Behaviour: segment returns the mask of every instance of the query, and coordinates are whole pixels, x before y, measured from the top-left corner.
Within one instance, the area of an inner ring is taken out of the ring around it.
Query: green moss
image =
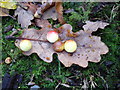
[[[12,62],[12,63],[8,65],[4,63],[2,66],[2,71],[3,71],[2,75],[3,77],[6,72],[10,72],[11,76],[12,75],[16,72],[23,75],[23,80],[21,84],[20,83],[20,88],[28,88],[28,86],[26,85],[30,80],[31,77],[34,73],[34,80],[32,80],[42,88],[55,88],[60,82],[63,83],[68,83],[66,78],[73,77],[75,77],[70,79],[73,79],[76,83],[78,79],[79,80],[82,82],[83,78],[87,78],[89,82],[90,78],[90,75],[94,75],[94,80],[97,84],[99,88],[105,88],[105,86],[107,83],[109,87],[114,87],[115,89],[115,85],[120,81],[119,74],[120,76],[120,71],[119,50],[120,52],[119,44],[120,40],[118,27],[120,26],[120,21],[116,21],[118,20],[115,18],[114,18],[112,23],[107,27],[103,30],[100,30],[94,34],[98,36],[101,36],[101,40],[109,47],[109,53],[105,54],[107,55],[102,55],[102,58],[100,63],[89,63],[89,66],[86,68],[85,69],[80,67],[76,65],[72,65],[71,67],[67,68],[64,67],[58,60],[56,55],[53,56],[53,62],[51,63],[47,63],[43,61],[35,54],[33,54],[29,56],[24,56],[20,50],[14,45],[14,39],[13,41],[9,41],[5,39],[5,36],[10,35],[10,33],[13,31],[6,32],[8,33],[3,33],[2,40],[2,60],[4,61],[6,57],[11,57],[13,61]],[[90,19],[91,17],[88,15],[91,13],[92,7],[98,4],[99,3],[85,3],[65,2],[67,3],[63,3],[64,9],[72,8],[76,11],[69,14],[64,14],[64,18],[67,22],[73,26],[73,31],[77,31],[80,30],[80,29],[77,24],[81,21],[83,22]],[[13,25],[15,29],[21,28],[17,21],[13,20],[10,18],[3,18],[2,29],[3,29],[9,25]],[[95,13],[93,17],[100,18],[106,18],[104,14],[109,15],[111,11],[111,6],[108,6],[101,11],[97,13]],[[77,8],[80,6],[85,6],[83,5],[87,5],[85,13],[81,8]],[[106,63],[108,61],[112,61],[113,64],[109,66],[105,65],[105,61]],[[73,86],[70,88],[76,89],[80,89],[81,87],[81,85],[77,85],[79,86]],[[55,23],[52,19],[49,20],[52,25],[56,24]],[[19,36],[22,32],[21,30],[17,36]],[[52,80],[53,81],[47,80],[45,79],[48,78]],[[61,25],[59,24],[55,27],[59,27]],[[100,76],[97,75],[100,73]],[[38,27],[33,27],[36,28]],[[12,49],[13,51],[10,50]]]

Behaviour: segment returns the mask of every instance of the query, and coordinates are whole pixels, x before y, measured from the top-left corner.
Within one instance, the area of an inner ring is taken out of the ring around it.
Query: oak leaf
[[[61,24],[65,24],[65,22],[63,16],[63,11],[62,2],[56,2],[55,5],[56,11],[58,15],[58,20]],[[58,0],[60,1],[62,0]]]
[[[41,7],[37,8],[37,12],[36,10],[37,13],[42,15],[41,19],[42,18],[44,19],[48,19],[52,18],[53,20],[57,20],[58,18],[58,21],[62,24],[66,23],[65,22],[63,18],[63,9],[61,0],[58,1],[60,2],[50,2],[52,3],[46,2],[41,5]]]
[[[86,67],[88,66],[88,62],[94,62],[96,63],[100,61],[101,57],[100,55],[102,54],[106,54],[108,51],[108,47],[102,42],[100,37],[94,36],[90,33],[83,30],[81,30],[77,32],[76,33],[72,32],[72,26],[69,24],[65,24],[60,27],[55,29],[51,27],[51,24],[46,20],[39,20],[36,22],[40,24],[38,25],[43,28],[41,30],[31,29],[25,29],[21,37],[26,38],[36,39],[46,41],[46,35],[48,31],[54,30],[58,32],[60,37],[61,41],[63,41],[67,40],[72,39],[76,41],[78,47],[76,51],[77,52],[71,53],[67,53],[66,51],[60,52],[59,53],[54,51],[52,47],[52,44],[48,42],[32,41],[33,46],[31,50],[27,52],[23,52],[24,55],[31,55],[33,53],[37,53],[37,54],[40,58],[46,62],[52,62],[53,59],[52,58],[53,53],[57,53],[58,54],[58,58],[66,67],[70,67],[72,64],[76,64],[82,67]],[[20,40],[16,40],[15,44],[19,49],[19,46]]]
[[[39,6],[30,2],[29,3],[27,2],[25,3],[18,3],[19,7],[18,7],[16,11],[15,9],[15,16],[19,15],[18,16],[18,23],[21,24],[22,29],[23,28],[28,28],[28,26],[32,24],[31,21],[32,20],[34,19],[34,15],[37,10],[38,7]]]
[[[53,0],[42,0],[42,4],[46,2],[47,2],[51,5],[53,2]]]
[[[23,28],[28,28],[29,25],[31,25],[31,20],[33,20],[34,19],[33,14],[32,12],[28,10],[29,11],[22,9],[24,8],[18,7],[15,12],[15,16],[18,16],[18,23],[21,24],[22,29]]]
[[[32,12],[34,15],[37,10],[38,6],[39,5],[34,4],[30,2],[31,3],[24,3],[24,6],[29,8],[27,9]]]
[[[98,31],[97,30],[98,28],[103,29],[108,25],[110,24],[105,22],[99,21],[94,22],[90,21],[86,21],[85,23],[87,24],[83,26],[84,30],[91,33],[92,32]]]
[[[43,13],[42,18],[44,19],[48,19],[52,18],[53,20],[57,20],[57,16],[58,14],[56,12],[55,7],[53,7]]]

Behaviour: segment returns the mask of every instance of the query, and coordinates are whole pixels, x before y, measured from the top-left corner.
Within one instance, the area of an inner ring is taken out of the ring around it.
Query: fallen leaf
[[[54,50],[52,48],[52,44],[51,44],[48,42],[40,42],[36,41],[35,43],[35,41],[31,41],[31,42],[33,46],[31,50],[27,52],[23,52],[23,54],[27,55],[31,55],[33,53],[37,53],[40,58],[46,62],[52,62],[52,55],[54,52]],[[49,21],[45,20],[42,20],[44,21],[40,21],[42,22],[40,26],[43,27],[41,30],[31,29],[25,29],[22,35],[22,37],[24,37],[25,39],[25,37],[29,38],[34,39],[46,40],[46,36],[48,31],[52,30],[54,30],[48,26],[52,26],[47,22]],[[15,44],[16,44],[17,47],[19,47],[20,40],[16,40]],[[47,26],[49,27],[44,27],[44,25],[49,25]]]
[[[46,20],[39,19],[35,19],[35,22],[38,27],[47,28],[52,28],[52,25]]]
[[[65,52],[59,53],[58,52],[58,57],[61,62],[67,67],[69,67],[73,64],[76,64],[83,67],[87,67],[88,65],[88,61],[93,62],[99,62],[101,58],[100,55],[101,54],[106,54],[108,51],[108,49],[106,45],[102,42],[101,43],[101,38],[96,36],[92,36],[91,34],[86,32],[82,30],[81,30],[75,35],[76,34],[72,34],[76,36],[76,35],[78,36],[74,38],[70,36],[64,35],[62,34],[65,34],[65,32],[61,33],[61,38],[65,37],[64,38],[64,40],[72,39],[76,41],[78,46],[77,50],[73,54],[69,54],[64,51]],[[67,29],[71,31],[72,31],[72,27],[71,30],[69,27],[68,29],[68,24],[64,24],[62,27],[63,30],[67,30]],[[67,33],[68,35],[69,33],[69,32]]]
[[[53,7],[43,13],[42,18],[44,19],[48,19],[52,18],[53,20],[57,20],[58,13],[57,15],[55,8],[56,7]]]
[[[16,7],[16,2],[13,0],[2,0],[0,3],[0,7],[10,9],[16,9],[17,5]]]
[[[65,24],[65,22],[63,18],[63,11],[62,2],[60,2],[62,0],[58,0],[60,1],[55,3],[55,5],[56,11],[58,15],[58,20],[61,24]]]
[[[0,6],[0,16],[8,16],[9,14],[9,10],[5,8],[1,8]]]
[[[62,24],[66,23],[65,22],[63,18],[63,9],[61,0],[58,2],[52,2],[51,4],[48,2],[42,4],[41,7],[38,8],[36,12],[39,14],[43,15],[42,16],[41,18],[45,19],[49,19],[52,18],[53,20],[57,20],[58,18],[58,21]]]
[[[87,24],[83,26],[84,30],[91,33],[92,32],[97,31],[98,28],[104,29],[108,24],[109,26],[109,23],[107,23],[100,21],[93,22],[89,21],[84,22]]]
[[[42,0],[42,4],[46,2],[47,2],[51,5],[53,2],[53,0]]]
[[[52,44],[48,42],[32,41],[31,41],[33,46],[31,50],[27,52],[23,52],[23,54],[27,55],[31,55],[33,53],[37,53],[40,58],[46,62],[52,62],[52,57],[53,53],[57,53],[58,55],[59,60],[67,67],[69,67],[73,64],[76,64],[82,67],[87,67],[88,65],[88,61],[93,62],[99,62],[101,58],[100,54],[106,54],[108,51],[108,47],[102,42],[100,37],[94,36],[91,35],[93,34],[87,32],[83,30],[78,31],[77,33],[73,33],[72,30],[72,26],[69,24],[65,24],[62,26],[56,29],[53,29],[47,20],[40,20],[36,22],[40,24],[38,25],[43,28],[41,30],[31,29],[25,29],[21,37],[26,38],[42,40],[46,41],[46,36],[48,31],[54,30],[58,32],[60,37],[61,41],[63,41],[71,39],[75,40],[77,43],[78,48],[77,48],[76,52],[72,53],[68,53],[65,51],[64,51],[60,53],[54,51],[52,47]],[[16,44],[17,47],[19,47],[20,40],[16,40],[15,44]]]
[[[105,48],[105,51],[102,52],[106,52],[104,53],[108,52],[108,48],[101,42],[99,37],[95,37],[94,35],[94,39],[96,43],[95,42],[93,46],[93,44],[90,44],[88,43],[92,40],[89,40],[89,38],[85,36],[87,40],[86,40],[81,38],[85,38],[83,37],[79,38],[79,40],[82,39],[81,42],[82,41],[83,42],[85,40],[85,42],[80,44],[82,45],[82,44],[84,45],[80,47],[82,48],[79,48],[79,45],[77,50],[76,53],[75,53],[71,56],[75,58],[68,58],[70,59],[68,60],[63,60],[62,61],[61,56],[63,58],[65,57],[63,54],[63,53],[60,55],[61,57],[59,57],[62,63],[64,63],[65,66],[68,67],[72,65],[74,62],[74,64],[78,64],[79,66],[86,67],[88,66],[88,61],[93,62],[99,62],[101,58],[100,55],[103,49],[104,48]],[[99,46],[95,47],[95,43],[96,44],[99,44]],[[69,57],[69,53],[66,57],[67,58],[68,57]],[[85,43],[85,48],[84,46]],[[91,45],[92,47],[89,46]],[[103,47],[101,47],[102,45]],[[101,48],[102,50],[100,50]]]
[[[31,3],[24,3],[24,6],[28,7],[28,10],[32,12],[33,14],[37,11],[38,5],[34,4],[30,2]]]
[[[24,8],[18,7],[16,11],[15,12],[15,16],[19,15],[18,16],[18,23],[22,25],[20,26],[23,28],[28,28],[29,25],[31,25],[31,20],[35,19],[34,18],[32,12],[28,10],[29,11],[22,9]]]
[[[37,9],[38,14],[42,14],[41,15],[46,11],[50,9],[51,7],[55,6],[55,3],[52,2],[51,5],[49,2],[45,2],[47,3],[44,3],[38,8]]]

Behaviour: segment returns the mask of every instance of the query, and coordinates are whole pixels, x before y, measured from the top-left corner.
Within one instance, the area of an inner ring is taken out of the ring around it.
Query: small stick
[[[25,38],[12,36],[6,36],[5,38],[9,40],[11,39],[15,39],[28,40],[36,41],[45,42],[49,42],[47,40],[43,40],[33,39]]]
[[[1,11],[10,17],[14,20],[16,20],[16,18],[15,17],[11,15],[6,13],[7,12]]]
[[[16,19],[15,17],[10,15],[9,13],[8,16],[12,18],[13,20],[17,20]]]

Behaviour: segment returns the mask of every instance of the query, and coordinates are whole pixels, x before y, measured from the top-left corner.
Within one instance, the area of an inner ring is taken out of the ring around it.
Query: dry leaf
[[[58,21],[62,24],[66,23],[65,22],[63,18],[63,11],[62,2],[58,1],[60,2],[52,2],[51,4],[48,2],[42,4],[41,7],[38,8],[36,12],[39,14],[41,14],[43,19],[48,19],[52,18],[53,20],[57,20],[58,18]]]
[[[32,24],[31,21],[32,20],[34,19],[33,15],[34,15],[38,7],[39,6],[32,3],[28,2],[30,3],[20,3],[18,4],[20,7],[19,6],[15,12],[15,16],[18,15],[18,23],[22,25],[20,26],[23,28],[28,28],[28,26]]]
[[[62,2],[56,2],[55,5],[56,11],[58,15],[58,19],[61,24],[65,24],[65,22],[63,18],[63,11]],[[60,1],[62,0],[58,0]]]
[[[49,4],[49,2],[45,2],[47,3],[43,3],[38,9],[37,7],[37,13],[42,15],[45,11],[49,10],[51,7],[55,6],[55,3]]]
[[[58,13],[57,15],[55,8],[56,7],[53,7],[43,13],[42,18],[44,19],[48,19],[52,18],[53,20],[57,20]]]
[[[38,5],[32,4],[34,3],[24,3],[24,6],[28,7],[28,10],[32,12],[33,14],[37,11]]]
[[[110,24],[108,23],[107,23],[100,21],[93,22],[89,21],[84,22],[87,24],[83,26],[84,30],[91,33],[92,32],[97,31],[98,28],[104,29],[105,27],[106,26]]]
[[[47,2],[51,5],[53,2],[53,0],[42,0],[42,4],[46,2]]]
[[[37,53],[40,58],[46,62],[51,62],[52,60],[52,55],[54,52],[54,50],[52,48],[52,44],[48,43],[50,42],[45,42],[31,41],[32,45],[32,49],[31,50],[27,52],[23,52],[23,54],[27,55],[31,55],[33,53]],[[50,28],[45,28],[40,30],[32,29],[28,29],[24,30],[24,34],[23,32],[22,37],[25,37],[35,39],[46,40],[46,35],[49,30],[53,30]],[[20,40],[16,40],[16,42],[15,42],[17,47],[19,47]]]
[[[24,31],[21,37],[25,38],[29,38],[34,39],[44,40],[46,41],[46,35],[48,31],[54,30],[58,32],[61,39],[63,41],[70,39],[72,39],[76,41],[78,46],[77,51],[71,54],[64,51],[60,53],[54,51],[52,47],[52,44],[48,42],[43,42],[35,41],[31,41],[33,45],[32,49],[31,50],[27,52],[23,52],[23,54],[27,55],[31,55],[33,53],[37,53],[40,58],[46,62],[52,62],[52,57],[53,53],[57,53],[58,55],[59,60],[67,67],[69,67],[73,64],[76,64],[82,67],[87,67],[88,65],[88,61],[93,62],[99,62],[101,58],[100,55],[102,54],[106,54],[108,52],[108,48],[102,41],[101,43],[101,38],[96,36],[92,36],[91,33],[85,32],[87,31],[80,30],[79,32],[75,33],[72,32],[72,26],[69,24],[65,24],[62,26],[56,29],[52,29],[51,26],[47,20],[37,20],[36,23],[39,24],[40,28],[41,27],[43,28],[40,30],[32,29],[28,29],[24,30]],[[16,44],[17,47],[19,47],[20,40],[16,40],[15,44]]]
[[[38,27],[47,28],[52,28],[52,25],[46,20],[39,19],[35,19],[35,22]]]
[[[70,24],[68,27],[68,24],[64,24],[62,27],[62,30],[59,31],[65,30],[66,31],[68,28],[68,31],[65,35],[65,32],[63,32],[61,34],[61,38],[64,37],[64,40],[72,39],[76,41],[78,46],[77,50],[73,54],[69,54],[64,51],[65,52],[59,53],[58,52],[58,57],[61,62],[67,67],[69,67],[73,64],[76,64],[83,67],[87,67],[88,65],[88,61],[93,62],[99,62],[101,58],[100,55],[101,54],[106,54],[108,51],[108,49],[106,45],[102,42],[101,43],[101,38],[96,36],[92,36],[91,34],[86,32],[82,30],[81,30],[75,34],[73,32],[73,35],[76,35],[72,37],[70,36],[72,35],[68,33],[73,30],[70,29]],[[77,35],[77,37],[76,37],[75,36]],[[76,38],[72,38],[74,37],[75,37]]]
[[[0,7],[10,9],[16,9],[17,5],[16,7],[16,2],[13,0],[3,0],[1,1],[0,2]]]
[[[0,6],[0,16],[8,16],[9,14],[9,10],[4,8],[1,8]]]
[[[20,26],[23,28],[28,28],[29,25],[31,25],[31,20],[35,19],[34,18],[32,12],[28,10],[29,11],[22,9],[24,8],[18,7],[16,11],[15,12],[15,16],[19,15],[18,16],[18,23],[22,25]]]
[[[31,55],[33,53],[37,53],[40,58],[46,62],[51,62],[52,60],[52,55],[54,52],[54,50],[52,48],[52,44],[48,43],[50,42],[45,42],[31,41],[33,46],[31,50],[27,52],[22,52],[26,55]],[[32,29],[28,29],[24,30],[24,34],[23,32],[22,37],[24,37],[34,39],[46,40],[46,35],[48,31],[53,30],[53,29],[49,27],[50,26],[51,26],[48,22],[47,20],[45,20],[41,21],[45,23],[41,23],[41,27],[42,25],[43,27],[41,30]],[[15,44],[16,44],[17,47],[19,47],[20,40],[16,40]],[[47,25],[49,26],[48,27],[45,27],[43,26],[44,24]]]

